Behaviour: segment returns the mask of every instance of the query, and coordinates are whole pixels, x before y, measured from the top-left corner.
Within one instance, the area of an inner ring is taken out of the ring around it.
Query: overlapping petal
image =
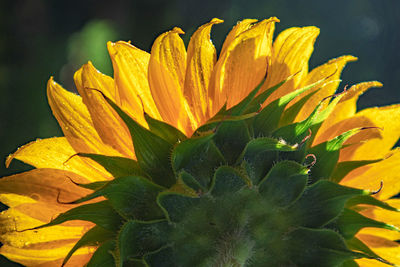
[[[74,74],[75,83],[79,93],[82,97],[83,102],[87,107],[92,119],[94,126],[102,141],[127,157],[133,158],[134,156],[133,147],[128,129],[116,112],[111,108],[102,94],[114,101],[115,101],[115,94],[116,87],[112,78],[100,73],[90,62],[86,64]]]
[[[121,155],[111,147],[103,143],[94,126],[88,110],[82,101],[81,97],[64,89],[51,78],[49,79],[47,87],[47,92],[49,104],[65,136],[76,152],[93,153],[109,155]]]
[[[272,54],[272,39],[275,22],[280,21],[276,18],[271,18],[258,23],[237,35],[227,47],[225,51],[220,57],[216,65],[212,76],[209,90],[210,98],[209,110],[211,115],[215,114],[226,102],[228,109],[241,101],[246,96],[261,82],[266,75],[267,68]]]

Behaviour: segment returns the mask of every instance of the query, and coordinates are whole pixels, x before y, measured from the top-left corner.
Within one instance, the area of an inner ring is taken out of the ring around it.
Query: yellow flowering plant
[[[319,29],[315,27],[289,28],[273,39],[275,23],[280,21],[275,17],[258,22],[249,18],[237,23],[227,36],[218,57],[210,38],[211,27],[223,21],[216,18],[198,28],[191,38],[187,50],[179,35],[185,33],[177,27],[156,38],[150,53],[141,50],[129,43],[121,41],[107,44],[114,70],[114,78],[102,74],[89,62],[75,73],[74,78],[79,95],[66,91],[51,78],[47,85],[48,102],[65,136],[29,142],[6,159],[7,166],[15,159],[34,166],[33,170],[0,179],[0,201],[10,208],[0,213],[0,253],[9,259],[27,266],[272,266],[387,266],[400,264],[399,225],[400,200],[392,197],[400,192],[399,149],[394,147],[400,135],[400,106],[375,107],[357,111],[356,104],[358,97],[369,88],[382,86],[378,81],[363,82],[337,93],[341,72],[347,63],[357,59],[352,56],[338,57],[309,71],[308,64]]]

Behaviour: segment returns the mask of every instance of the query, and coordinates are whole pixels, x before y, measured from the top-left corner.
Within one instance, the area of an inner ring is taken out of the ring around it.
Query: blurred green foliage
[[[198,1],[176,0],[150,0],[132,1],[128,0],[98,1],[91,0],[85,1],[18,0],[14,1],[0,1],[0,153],[2,160],[19,146],[38,138],[61,136],[61,132],[46,101],[46,82],[51,75],[67,89],[74,91],[73,72],[90,59],[98,69],[107,74],[112,75],[112,70],[106,47],[106,41],[129,40],[137,47],[149,51],[154,40],[159,34],[176,26],[181,27],[186,33],[183,37],[186,44],[196,28],[214,17],[224,19],[226,23],[213,27],[212,39],[218,50],[229,29],[239,20],[246,18],[267,18],[275,15],[282,21],[277,26],[277,33],[288,27],[314,25],[321,29],[310,64],[310,68],[322,64],[331,58],[350,53],[360,58],[358,62],[349,64],[343,74],[342,89],[346,83],[350,85],[361,81],[378,80],[384,83],[384,88],[372,90],[362,97],[358,106],[363,108],[374,105],[384,105],[400,102],[400,51],[400,32],[398,28],[400,21],[400,0],[343,0],[331,1],[309,0],[222,0],[218,1],[208,0]],[[1,163],[0,176],[16,173],[29,168],[15,161],[8,170]],[[0,258],[0,266],[9,266],[4,260]]]

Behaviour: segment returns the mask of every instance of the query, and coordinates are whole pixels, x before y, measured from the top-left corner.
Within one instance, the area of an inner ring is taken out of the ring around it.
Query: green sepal
[[[128,158],[113,156],[107,156],[99,154],[82,153],[78,153],[79,156],[89,158],[98,163],[103,167],[115,178],[131,175],[138,175],[145,176],[142,170],[141,170],[137,161]]]
[[[364,195],[362,196],[357,196],[350,199],[346,202],[346,207],[350,208],[351,207],[362,204],[365,205],[370,205],[382,208],[387,210],[400,212],[400,210],[396,208],[391,206],[385,202],[381,201],[382,200],[377,199],[370,195]]]
[[[227,162],[227,163],[231,165],[235,163],[248,142],[249,142],[251,138],[247,125],[244,121],[239,121],[235,122],[224,122],[219,125],[215,134],[213,137],[214,142],[223,155]]]
[[[274,165],[263,180],[260,183],[259,188],[259,192],[262,197],[270,203],[277,206],[282,207],[287,206],[294,202],[297,198],[298,199],[303,192],[307,184],[308,178],[308,169],[302,165],[296,162],[292,161],[281,161]]]
[[[242,175],[235,169],[229,166],[220,166],[215,172],[211,186],[210,191],[213,196],[221,196],[227,193],[233,193],[239,191],[243,187],[247,185],[245,178],[242,178]]]
[[[293,205],[288,208],[287,213],[290,218],[292,218],[292,224],[307,227],[317,228],[323,226],[339,216],[343,209],[346,201],[352,197],[367,194],[365,191],[336,184],[326,180],[321,180],[306,188],[303,194]]]
[[[283,114],[279,123],[279,127],[293,123],[298,114],[307,101],[315,94],[320,90],[317,90],[310,93],[303,97],[298,101],[291,106],[286,109],[283,113]]]
[[[183,170],[183,171],[180,172],[178,176],[181,181],[187,186],[192,189],[196,192],[201,193],[203,193],[207,191],[206,188],[201,185],[192,175],[187,172]]]
[[[220,114],[216,115],[211,119],[197,129],[194,135],[195,136],[208,131],[215,131],[216,128],[221,124],[225,122],[233,122],[242,121],[253,118],[258,114],[256,113],[249,113],[241,115],[234,116],[227,113],[222,113],[224,114]]]
[[[292,79],[294,76],[298,74],[299,73],[295,73],[273,86],[267,89],[259,94],[254,98],[251,101],[247,106],[244,112],[244,113],[248,113],[257,112],[259,111],[263,103],[267,100],[269,96],[284,84],[288,81]]]
[[[278,140],[273,138],[264,137],[260,137],[252,140],[248,142],[241,155],[238,160],[238,162],[242,162],[242,165],[246,170],[250,178],[254,184],[258,184],[260,180],[264,177],[272,166],[278,159],[278,152],[286,152],[295,151],[298,147],[287,144],[282,140]]]
[[[169,187],[176,182],[172,171],[170,167],[169,159],[172,148],[172,144],[168,142],[154,133],[148,130],[139,124],[114,103],[110,99],[106,98],[107,101],[118,114],[127,126],[130,132],[132,139],[136,156],[140,167],[142,169],[151,176],[153,181],[163,186]]]
[[[161,192],[166,189],[154,183],[153,183],[147,179],[139,176],[125,176],[127,177],[122,177],[112,180],[100,189],[72,203],[80,203],[102,196],[106,197],[109,201],[112,207],[122,216],[127,219],[144,220],[151,220],[163,218],[163,214],[156,203],[157,196]]]
[[[115,240],[109,240],[100,245],[94,253],[90,260],[87,264],[86,267],[106,267],[115,266],[115,260],[112,254],[116,247]]]
[[[115,211],[107,200],[100,202],[82,205],[71,209],[57,216],[55,219],[48,223],[31,229],[33,230],[60,224],[68,221],[75,220],[82,220],[92,222],[101,227],[108,230],[112,231],[116,231],[120,227],[122,220],[121,216]]]
[[[98,245],[103,243],[108,240],[113,239],[115,236],[115,232],[110,231],[96,225],[84,234],[80,239],[69,252],[63,261],[62,265],[60,266],[64,266],[68,261],[75,251],[82,247],[89,246]]]
[[[131,259],[136,259],[140,261],[143,256],[157,251],[161,248],[166,245],[167,240],[167,236],[166,236],[169,231],[169,227],[167,222],[163,221],[147,223],[141,223],[133,220],[129,220],[122,227],[118,235],[117,240],[117,251],[119,254],[119,262],[118,266],[125,266],[124,263]]]
[[[307,134],[307,130],[312,129],[312,132],[317,132],[317,131],[321,124],[330,114],[338,102],[343,96],[343,94],[336,97],[326,108],[322,110],[322,104],[326,99],[321,100],[314,110],[309,116],[309,117],[302,121],[287,125],[277,129],[272,134],[272,136],[286,140],[292,143],[300,143]]]
[[[377,159],[375,160],[369,160],[355,161],[351,161],[339,162],[336,166],[330,178],[331,181],[338,183],[348,174],[352,171],[360,167],[379,162],[383,160],[384,159]]]
[[[357,212],[350,209],[345,208],[344,210],[334,223],[334,226],[337,227],[341,234],[345,239],[349,239],[354,237],[362,228],[369,227],[380,228],[397,231],[400,231],[399,229],[394,226],[368,218],[362,215]]]
[[[287,246],[286,252],[290,258],[292,262],[296,264],[295,266],[304,267],[314,266],[323,267],[332,267],[337,266],[348,260],[361,257],[362,254],[349,250],[341,236],[334,231],[327,229],[311,229],[302,227],[296,229],[289,233],[285,239]]]
[[[157,120],[153,118],[146,113],[144,115],[145,119],[148,124],[150,131],[162,138],[171,144],[175,144],[176,143],[187,139],[187,137],[181,131],[174,127],[162,121]]]
[[[200,199],[196,197],[193,197],[178,193],[172,192],[163,192],[158,195],[157,202],[158,204],[164,212],[165,216],[169,222],[179,222],[184,219],[187,212],[194,206],[199,203]]]
[[[173,151],[171,160],[174,171],[178,173],[182,170],[184,170],[193,176],[201,186],[208,187],[211,181],[215,168],[225,163],[224,159],[220,152],[212,140],[214,134],[210,134],[201,137],[197,137],[186,140],[176,145]]]
[[[339,158],[340,150],[344,142],[349,138],[360,131],[362,128],[356,128],[343,133],[340,135],[328,141],[319,144],[309,149],[306,153],[314,154],[316,157],[316,162],[312,167],[310,175],[311,183],[313,183],[321,179],[329,179],[331,176],[335,168]]]
[[[288,103],[292,100],[297,96],[306,91],[321,83],[323,80],[317,82],[303,88],[296,90],[277,99],[267,105],[255,118],[252,124],[254,131],[254,136],[266,136],[270,135],[273,131],[277,129],[280,120],[283,112]]]

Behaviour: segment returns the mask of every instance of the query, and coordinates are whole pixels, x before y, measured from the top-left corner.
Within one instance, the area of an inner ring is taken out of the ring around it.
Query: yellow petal
[[[278,98],[292,91],[297,88],[308,72],[308,61],[313,51],[314,42],[319,34],[319,29],[315,27],[311,26],[310,27],[298,28],[290,28],[280,33],[274,42],[273,47],[273,54],[271,66],[268,70],[267,80],[261,89],[263,91],[277,84],[293,74],[299,72],[295,77],[283,85],[268,98],[266,103],[269,103]]]
[[[51,78],[49,79],[47,87],[47,93],[49,104],[65,136],[75,151],[80,152],[101,154],[108,155],[121,155],[116,151],[102,142],[102,141],[94,127],[89,113],[86,107],[83,103],[81,97],[64,89]]]
[[[379,162],[375,163],[370,166],[363,167],[358,169],[350,173],[342,180],[341,184],[362,189],[374,190],[378,189],[381,181],[383,181],[383,187],[381,191],[375,196],[381,199],[387,199],[399,193],[400,191],[400,149],[398,148],[392,151],[392,155],[385,159]],[[364,172],[363,170],[358,170],[364,168]]]
[[[1,178],[0,181],[0,193],[24,195],[31,198],[38,202],[43,202],[49,204],[60,205],[57,200],[59,198],[65,202],[72,201],[90,192],[86,189],[84,189],[74,184],[71,179],[75,182],[85,182],[86,180],[73,173],[52,169],[35,169],[33,170]]]
[[[348,143],[354,143],[358,141],[370,139],[358,146],[349,146],[341,151],[340,160],[349,160],[376,159],[384,157],[389,152],[399,139],[400,135],[400,105],[390,105],[392,106],[370,108],[361,111],[356,114],[357,117],[363,117],[368,119],[371,123],[362,126],[364,127],[373,126],[380,127],[382,130],[374,129],[370,131],[365,131],[349,139]]]
[[[113,64],[114,72],[114,77],[117,87],[120,99],[121,100],[116,102],[139,123],[147,127],[143,114],[143,110],[153,118],[160,119],[160,116],[151,94],[148,82],[148,66],[150,57],[149,53],[141,50],[126,42],[120,41],[115,43],[108,42],[107,46]]]
[[[210,34],[212,26],[224,22],[218,19],[213,19],[208,23],[200,27],[192,36],[189,43],[187,55],[187,67],[184,88],[184,95],[198,123],[203,124],[208,117],[208,88],[211,75],[213,69],[216,61],[216,50],[210,39]]]
[[[280,21],[276,18],[270,18],[259,23],[238,35],[231,43],[224,54],[220,58],[214,69],[209,90],[210,100],[211,103],[210,108],[211,117],[214,114],[227,102],[227,109],[237,104],[251,92],[262,80],[266,74],[269,59],[271,56],[272,36],[274,31],[275,22]]]
[[[26,266],[45,267],[49,267],[60,266],[62,261],[74,244],[70,244],[56,249],[33,249],[17,248],[10,246],[5,245],[0,248],[0,254],[1,254],[11,260],[17,262]],[[93,248],[81,248],[75,252],[74,256],[71,258],[70,262],[65,265],[67,267],[83,266],[90,258],[93,252]]]
[[[296,117],[295,121],[301,121],[305,119],[309,116],[320,101],[329,96],[333,95],[336,91],[338,86],[341,73],[346,64],[349,62],[357,60],[357,58],[352,56],[343,56],[338,58],[333,59],[322,65],[317,67],[310,72],[300,84],[300,88],[307,86],[323,79],[324,79],[324,85],[318,86],[315,87],[301,95],[298,98],[291,102],[291,106],[293,104],[303,97],[310,94],[314,93],[307,101],[301,109]],[[322,108],[324,108],[328,105],[328,101],[322,103]],[[318,90],[318,92],[313,93]]]
[[[185,101],[183,93],[184,83],[186,68],[186,50],[183,42],[179,35],[184,32],[179,28],[174,29],[159,36],[155,41],[152,47],[149,65],[149,82],[152,95],[163,120],[185,132],[189,124],[187,112],[185,108]]]
[[[225,54],[227,49],[236,37],[243,32],[251,28],[256,21],[257,23],[257,19],[245,19],[241,21],[237,23],[238,24],[234,26],[225,39],[220,54],[221,55]]]
[[[74,76],[76,86],[82,98],[83,102],[87,107],[92,119],[94,126],[103,142],[116,150],[126,157],[134,158],[133,146],[129,132],[125,124],[119,116],[107,102],[102,94],[95,90],[98,90],[108,97],[113,94],[115,95],[115,85],[112,78],[101,73],[89,62],[76,72]]]
[[[315,137],[313,144],[314,145],[321,143],[325,141],[329,140],[334,137],[331,127],[338,128],[333,125],[353,116],[356,112],[357,107],[356,105],[358,98],[361,94],[367,90],[372,87],[381,87],[382,85],[381,83],[374,81],[370,82],[365,82],[354,85],[349,89],[341,99],[330,115],[322,124]]]
[[[358,238],[364,243],[373,251],[378,255],[384,259],[394,264],[400,264],[400,244],[396,242],[388,240],[384,238],[378,237],[371,235],[357,235]]]
[[[89,181],[94,182],[109,179],[111,176],[104,168],[95,162],[89,159],[75,156],[76,152],[71,146],[65,137],[54,137],[56,138],[41,139],[31,142],[21,147],[14,153],[8,156],[6,163],[6,167],[8,167],[12,160],[16,159],[38,168],[49,168],[63,170],[68,172],[72,172],[86,178]]]

